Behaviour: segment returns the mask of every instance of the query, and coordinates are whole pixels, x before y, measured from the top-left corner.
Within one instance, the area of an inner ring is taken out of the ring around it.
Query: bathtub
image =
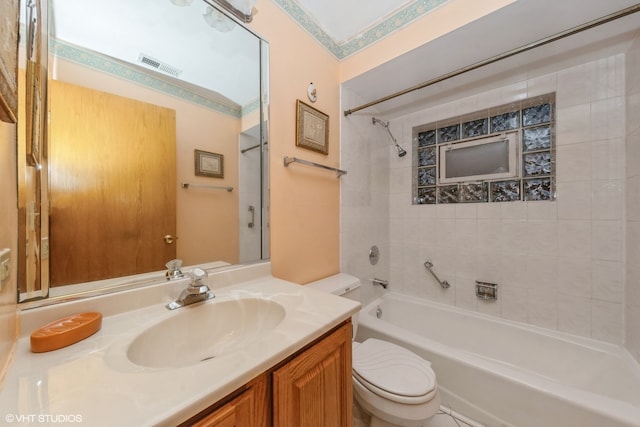
[[[388,293],[364,307],[359,314],[357,340],[373,337],[397,343],[432,361],[444,405],[488,426],[549,427],[595,427],[640,426],[640,366],[623,347],[483,315],[395,293]],[[381,313],[380,318],[375,314],[379,306]]]

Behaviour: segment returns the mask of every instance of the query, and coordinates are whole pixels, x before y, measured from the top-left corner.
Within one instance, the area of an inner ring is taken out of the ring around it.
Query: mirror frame
[[[46,83],[48,76],[48,20],[49,0],[20,0],[20,8],[24,7],[38,18],[25,29],[27,36],[27,60],[32,59],[37,66],[27,70],[24,102],[18,108],[23,108],[27,137],[17,138],[18,162],[17,172],[18,176],[18,280],[17,303],[32,303],[28,306],[43,306],[85,297],[107,294],[153,284],[165,279],[165,270],[111,279],[108,285],[101,285],[104,281],[73,285],[78,290],[53,297],[49,294],[48,229],[49,225],[48,210],[41,207],[49,205],[48,192],[48,167],[46,155],[49,143],[47,122],[48,98]],[[269,43],[211,0],[202,0],[232,20],[244,30],[255,36],[259,43],[259,54],[258,63],[260,67],[259,103],[260,167],[260,205],[257,221],[260,225],[260,258],[250,262],[259,262],[270,258],[268,145],[269,135]],[[229,264],[217,262],[210,262],[202,265],[208,271]],[[36,254],[33,265],[27,265],[30,261],[26,253],[31,250]],[[39,244],[30,244],[26,234],[32,229],[33,241]],[[36,79],[44,75],[46,79]],[[27,171],[30,176],[25,178]]]

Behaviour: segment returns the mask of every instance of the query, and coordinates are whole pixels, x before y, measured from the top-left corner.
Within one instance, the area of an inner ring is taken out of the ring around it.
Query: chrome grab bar
[[[437,276],[432,269],[433,268],[433,264],[430,260],[426,260],[424,264],[425,268],[429,271],[434,278],[440,285],[442,288],[446,289],[450,287],[450,285],[446,280],[442,281]]]
[[[338,178],[343,175],[347,174],[347,171],[331,167],[317,163],[301,159],[295,157],[291,157],[285,156],[283,160],[284,160],[284,166],[287,168],[289,164],[294,162],[299,163],[310,166],[321,168],[327,170],[336,172]]]
[[[229,192],[233,191],[233,187],[229,186],[228,187],[224,186],[215,186],[207,185],[191,184],[186,182],[182,182],[181,185],[182,188],[187,189],[191,187],[197,188],[216,189],[225,190]]]

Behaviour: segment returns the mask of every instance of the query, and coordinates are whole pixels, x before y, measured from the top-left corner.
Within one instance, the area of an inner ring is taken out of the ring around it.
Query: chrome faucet
[[[208,275],[206,271],[200,268],[195,268],[188,274],[191,279],[191,281],[187,288],[182,291],[178,299],[166,305],[168,309],[172,310],[195,303],[209,299],[214,298],[214,295],[203,281]]]

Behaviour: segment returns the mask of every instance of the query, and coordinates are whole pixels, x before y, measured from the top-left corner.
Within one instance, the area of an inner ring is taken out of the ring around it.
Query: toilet
[[[370,427],[393,427],[397,426],[420,427],[438,412],[440,400],[435,374],[431,367],[431,363],[405,348],[383,340],[369,338],[360,343],[355,341],[358,319],[357,314],[352,317],[353,330],[352,357],[353,367],[352,378],[355,402],[371,419]],[[361,284],[358,278],[344,273],[340,273],[306,285],[315,289],[359,301],[360,288]]]

